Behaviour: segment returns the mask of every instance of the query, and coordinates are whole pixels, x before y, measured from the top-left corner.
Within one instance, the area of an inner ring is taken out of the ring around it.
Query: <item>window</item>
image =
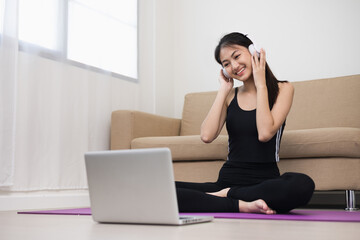
[[[32,49],[40,49],[42,54],[65,58],[71,62],[81,65],[87,65],[99,70],[104,70],[133,80],[137,78],[137,41],[137,0],[19,0],[19,39],[22,43],[25,52],[30,44]]]

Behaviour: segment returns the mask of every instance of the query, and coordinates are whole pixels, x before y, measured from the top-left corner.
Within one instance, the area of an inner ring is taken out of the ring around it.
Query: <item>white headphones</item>
[[[255,45],[257,44],[252,43],[254,44],[249,45],[248,49],[249,49],[250,52],[253,56],[256,52],[258,58],[259,56],[260,58],[260,48]]]

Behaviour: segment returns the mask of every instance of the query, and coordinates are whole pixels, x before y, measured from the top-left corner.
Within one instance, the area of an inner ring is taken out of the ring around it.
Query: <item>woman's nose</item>
[[[239,67],[239,63],[236,61],[232,61],[231,66],[232,66],[232,70],[237,69]]]

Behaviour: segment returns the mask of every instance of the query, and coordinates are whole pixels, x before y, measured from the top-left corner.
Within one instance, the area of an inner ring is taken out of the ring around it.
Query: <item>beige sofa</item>
[[[354,190],[360,190],[360,75],[349,76],[298,82],[293,82],[295,93],[293,105],[286,122],[286,126],[281,143],[279,168],[281,172],[302,172],[312,177],[316,185],[316,190],[348,190],[348,208],[355,208]],[[192,93],[185,95],[182,119],[168,118],[142,112],[125,110],[113,111],[111,125],[111,149],[125,149],[159,147],[167,147],[171,149],[174,165],[175,180],[203,182],[216,180],[218,172],[227,157],[227,135],[225,127],[218,138],[210,144],[203,143],[200,139],[200,126],[215,99],[216,91],[212,92]]]

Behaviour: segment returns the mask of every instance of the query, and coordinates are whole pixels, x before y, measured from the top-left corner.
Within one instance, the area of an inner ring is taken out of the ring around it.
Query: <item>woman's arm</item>
[[[290,110],[294,93],[294,87],[289,83],[279,83],[279,93],[276,102],[273,106],[272,110],[270,111],[268,99],[267,87],[263,88],[257,89],[257,105],[256,120],[258,132],[258,137],[260,142],[266,142],[270,140],[276,133],[285,120]]]
[[[285,120],[290,110],[292,103],[294,92],[293,86],[289,83],[279,83],[279,93],[276,101],[271,111],[269,106],[268,95],[265,78],[265,54],[264,50],[261,50],[261,54],[260,61],[255,57],[252,58],[253,70],[254,79],[257,91],[257,104],[256,121],[258,132],[258,139],[262,142],[266,142],[270,140],[276,133]]]
[[[209,112],[206,117],[201,126],[201,137],[202,141],[206,143],[210,143],[217,138],[220,133],[223,126],[225,122],[226,116],[227,102],[227,98],[233,87],[233,79],[226,79],[221,71],[219,79],[220,83],[220,88],[218,92],[214,102]]]

